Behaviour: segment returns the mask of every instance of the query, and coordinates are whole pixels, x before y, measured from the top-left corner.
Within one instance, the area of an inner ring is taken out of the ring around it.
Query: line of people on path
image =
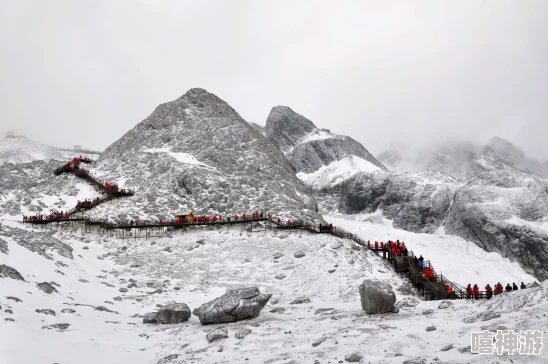
[[[69,214],[68,211],[56,211],[47,215],[41,214],[37,214],[33,216],[24,215],[23,218],[23,222],[34,221],[54,220],[67,219],[69,218]]]

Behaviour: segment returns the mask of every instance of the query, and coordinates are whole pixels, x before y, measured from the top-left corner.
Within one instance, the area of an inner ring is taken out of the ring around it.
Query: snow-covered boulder
[[[396,295],[390,284],[384,281],[366,279],[359,287],[362,309],[368,314],[380,314],[399,311],[395,308],[396,299]]]
[[[9,266],[2,264],[0,266],[0,278],[9,278],[17,280],[25,281],[22,275],[15,269]]]
[[[210,302],[204,304],[197,308],[193,312],[199,319],[202,324],[207,324],[233,322],[252,318],[258,316],[261,310],[272,296],[271,294],[262,294],[257,287],[247,287],[245,288],[233,289],[228,291],[223,295]]]

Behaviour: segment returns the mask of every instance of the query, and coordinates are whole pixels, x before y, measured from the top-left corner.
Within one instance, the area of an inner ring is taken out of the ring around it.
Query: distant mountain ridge
[[[542,163],[533,159],[526,157],[523,151],[508,141],[499,137],[494,137],[484,145],[480,145],[469,143],[449,143],[417,150],[413,150],[401,144],[391,145],[389,149],[379,154],[378,159],[394,170],[401,172],[417,172],[433,170],[445,173],[461,180],[466,180],[476,177],[485,172],[504,170],[535,174],[542,177],[548,178],[548,163]]]
[[[0,164],[7,163],[17,164],[28,163],[36,161],[43,161],[48,162],[52,160],[62,161],[66,159],[64,155],[54,148],[42,143],[20,136],[11,136],[0,140]]]

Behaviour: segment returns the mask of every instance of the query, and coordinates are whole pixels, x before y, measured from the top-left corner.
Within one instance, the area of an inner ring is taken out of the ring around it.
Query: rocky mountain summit
[[[114,217],[121,218],[142,214],[158,218],[168,218],[172,213],[190,210],[200,213],[230,213],[256,210],[268,210],[294,217],[305,216],[311,219],[322,219],[316,212],[316,201],[309,193],[307,188],[295,175],[283,154],[267,141],[259,131],[241,118],[227,103],[203,89],[192,89],[178,99],[161,105],[147,118],[106,149],[98,161],[97,170],[102,172],[101,177],[136,189],[135,197],[116,203],[117,209],[123,212]],[[111,215],[110,208],[97,208],[97,213]]]
[[[316,189],[336,184],[343,180],[360,171],[387,170],[384,166],[358,142],[347,136],[336,135],[325,129],[319,129],[308,119],[285,106],[277,106],[272,109],[266,122],[265,131],[266,137],[285,154],[300,178],[310,186]]]

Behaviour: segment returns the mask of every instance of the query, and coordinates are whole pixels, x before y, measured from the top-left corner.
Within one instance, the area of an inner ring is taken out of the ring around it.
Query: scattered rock
[[[453,307],[453,303],[450,301],[443,301],[439,304],[438,309],[446,309],[451,308]]]
[[[62,309],[61,312],[62,313],[75,313],[76,311],[76,310],[68,308],[64,308],[66,309]]]
[[[187,321],[191,315],[191,310],[186,304],[182,303],[173,303],[175,304],[170,304],[159,310],[156,315],[156,319],[158,323],[167,324],[174,324]]]
[[[159,294],[163,293],[163,290],[159,288],[157,289],[156,290],[151,292],[148,292],[146,293],[150,295],[155,294]]]
[[[435,311],[431,309],[425,309],[427,310],[423,310],[422,315],[429,315],[434,314]]]
[[[35,312],[39,313],[43,313],[43,314],[56,316],[56,314],[54,310],[48,309],[36,309]]]
[[[318,308],[320,309],[316,309],[315,314],[323,313],[325,312],[329,312],[334,310],[334,308]]]
[[[0,266],[0,278],[9,278],[17,280],[25,281],[25,280],[21,274],[15,269],[9,266],[2,264]]]
[[[113,298],[113,300],[118,301],[122,301],[122,297],[118,296],[117,296]]]
[[[383,281],[366,279],[359,287],[362,309],[368,314],[382,314],[392,312],[397,312],[399,309],[395,306],[396,296],[390,284]]]
[[[108,287],[112,288],[116,287],[110,283],[106,282],[99,282],[102,284]]]
[[[85,250],[89,250],[89,247],[88,246],[84,246],[83,249]]]
[[[97,311],[100,311],[112,313],[118,314],[118,312],[114,311],[111,310],[103,306],[99,306],[95,307],[96,312]]]
[[[172,252],[171,247],[166,247],[162,250],[166,252],[171,252],[171,250]]]
[[[330,269],[329,268],[328,273],[333,273],[337,270],[335,269]]]
[[[4,318],[4,321],[14,322],[16,321],[12,318]]]
[[[362,250],[362,247],[359,245],[354,243],[351,245],[351,249],[354,250],[358,251]]]
[[[428,332],[435,331],[436,329],[436,327],[434,326],[429,326],[424,329]]]
[[[352,354],[345,356],[345,361],[350,362],[360,362],[361,358],[362,360],[362,355],[361,355],[357,353],[352,353]]]
[[[307,297],[299,297],[289,303],[291,304],[299,304],[310,303],[310,299]]]
[[[10,314],[13,314],[13,311],[11,309],[7,309],[3,312]]]
[[[136,283],[138,281],[134,280],[136,279],[130,278],[127,280],[132,283]]]
[[[58,292],[54,286],[47,282],[37,283],[38,288],[48,294],[50,294],[54,292]]]
[[[404,364],[426,364],[426,359],[416,358],[408,360],[407,360],[402,363]]]
[[[178,358],[181,355],[179,354],[171,354],[161,359],[156,363],[159,364],[166,364],[170,363],[174,360]]]
[[[278,259],[284,256],[285,255],[279,252],[277,253],[275,253],[273,257],[275,258],[273,259]]]
[[[233,322],[251,318],[258,316],[261,310],[272,296],[271,294],[261,294],[258,287],[245,287],[247,288],[233,289],[228,291],[220,297],[202,305],[192,312],[197,316],[202,324]]]
[[[252,330],[248,328],[242,328],[235,333],[235,337],[238,339],[242,339],[246,336],[252,333]]]
[[[341,241],[335,241],[331,243],[330,246],[331,249],[338,249],[343,245]]]
[[[313,347],[317,347],[318,346],[328,339],[328,337],[326,336],[322,336],[322,337],[313,342],[312,345]]]
[[[210,331],[206,336],[207,341],[210,343],[214,341],[226,338],[228,338],[228,332],[226,328],[224,327],[219,327]]]
[[[67,330],[70,326],[70,324],[66,323],[58,323],[60,324],[55,324],[44,326],[42,326],[42,329],[58,329],[61,331]]]
[[[442,349],[439,350],[444,352],[447,351],[448,351],[454,348],[453,344],[447,344],[449,345],[445,345]]]
[[[181,289],[179,286],[176,286],[175,285],[174,290],[178,290],[177,291]]]
[[[127,293],[128,291],[128,289],[126,288],[119,288],[119,292],[123,293]]]
[[[109,304],[113,305],[114,303],[110,301],[105,301],[103,302]]]
[[[301,258],[305,256],[305,254],[302,250],[298,250],[298,251],[294,253],[294,257],[297,258]]]
[[[19,298],[11,296],[6,296],[6,299],[11,300],[12,300],[19,303],[20,302],[21,302],[23,301],[19,299]]]
[[[404,308],[408,309],[416,307],[419,303],[418,299],[407,297],[402,300],[403,301],[398,301],[395,306],[398,308]]]
[[[130,288],[136,288],[137,286],[135,282],[131,282],[131,283],[127,285],[128,290]]]
[[[282,314],[284,311],[285,313],[285,308],[281,307],[274,307],[276,308],[272,308],[269,312],[273,313],[277,313]]]
[[[471,346],[467,346],[467,347],[460,348],[457,350],[461,353],[470,353],[471,351]]]
[[[89,283],[89,281],[85,279],[79,279],[80,282],[85,283]]]
[[[286,276],[286,275],[282,273],[283,274],[279,274],[275,276],[276,279],[281,280],[287,277]]]

